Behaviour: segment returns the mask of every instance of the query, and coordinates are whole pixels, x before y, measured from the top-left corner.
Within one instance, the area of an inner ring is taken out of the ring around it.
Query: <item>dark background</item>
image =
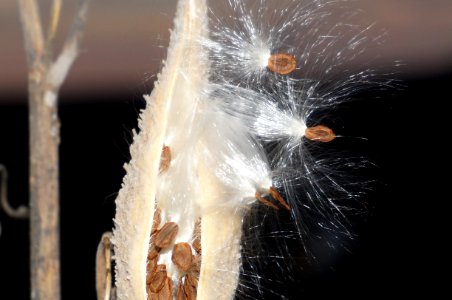
[[[349,251],[341,250],[325,263],[305,267],[305,271],[296,270],[290,275],[296,281],[273,285],[272,290],[289,295],[289,299],[302,299],[308,296],[342,296],[357,297],[399,295],[412,295],[428,290],[430,294],[437,289],[427,288],[426,281],[432,258],[428,253],[437,243],[430,229],[435,221],[435,207],[439,200],[430,192],[436,181],[434,173],[427,177],[428,165],[432,160],[425,144],[430,144],[436,120],[429,114],[436,103],[442,101],[452,85],[452,73],[404,81],[403,90],[385,92],[382,99],[364,99],[347,105],[346,113],[341,115],[342,124],[351,132],[370,139],[361,148],[378,167],[376,175],[380,184],[367,197],[369,211],[353,225],[358,237],[349,243]],[[143,91],[138,89],[114,95],[104,94],[61,95],[66,99],[60,107],[61,129],[61,231],[62,287],[63,299],[94,299],[94,263],[96,247],[102,233],[111,229],[114,212],[114,200],[124,174],[122,166],[129,159],[128,148],[131,138],[131,128],[135,128],[138,111],[144,104],[140,96]],[[1,138],[0,157],[7,167],[10,175],[9,197],[14,206],[27,203],[28,158],[27,109],[25,105],[2,105],[0,109],[0,134]],[[29,297],[28,221],[11,220],[1,211],[2,232],[0,239],[0,299],[25,299]],[[91,100],[79,104],[69,98],[81,96]],[[270,294],[264,299],[273,299]],[[269,270],[267,276],[274,276]]]

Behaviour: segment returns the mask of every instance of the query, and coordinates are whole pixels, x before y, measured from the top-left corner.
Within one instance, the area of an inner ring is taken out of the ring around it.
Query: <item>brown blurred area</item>
[[[152,83],[162,64],[164,57],[176,4],[175,0],[98,0],[92,2],[81,56],[76,62],[63,88],[63,93],[99,90],[131,89],[146,92],[152,87]],[[415,77],[421,74],[434,74],[452,69],[452,0],[433,0],[429,1],[415,0],[358,0],[348,3],[351,7],[363,10],[367,19],[362,21],[375,20],[377,28],[383,28],[388,32],[387,41],[382,49],[368,51],[378,51],[379,59],[375,60],[374,64],[394,65],[394,61],[401,61],[405,66],[403,72],[406,77]],[[16,95],[24,93],[26,86],[26,63],[16,1],[12,0],[1,0],[0,5],[0,95],[0,102],[8,102],[8,95]],[[72,18],[76,1],[65,1],[59,35],[64,36]],[[51,0],[40,0],[42,17],[45,21]]]
[[[62,96],[72,93],[89,93],[103,91],[114,94],[115,90],[137,90],[143,93],[148,92],[156,75],[161,67],[164,57],[176,4],[176,0],[157,0],[153,1],[143,0],[97,0],[91,2],[81,55],[75,62],[61,91]],[[10,97],[16,99],[18,94],[25,94],[27,74],[23,39],[16,0],[1,0],[0,5],[0,76],[0,102],[8,102]],[[63,10],[58,34],[57,51],[61,47],[65,35],[71,23],[75,9],[77,1],[63,1]],[[41,17],[45,27],[51,0],[39,0],[41,7]]]

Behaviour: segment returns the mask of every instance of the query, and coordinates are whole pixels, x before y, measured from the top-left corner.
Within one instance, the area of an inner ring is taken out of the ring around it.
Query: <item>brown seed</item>
[[[165,282],[164,280],[164,285],[162,289],[158,292],[158,300],[173,300],[173,290],[172,292],[173,286],[171,278],[167,277],[166,278]]]
[[[271,55],[268,60],[268,68],[275,73],[281,74],[282,75],[286,75],[292,72],[296,69],[296,61],[295,56],[289,54],[283,53],[277,53]]]
[[[150,246],[147,258],[149,259],[147,260],[151,260],[157,257],[158,257],[159,253],[159,249],[157,249],[154,245],[150,245]]]
[[[191,273],[195,275],[197,276],[195,277],[199,277],[200,270],[201,266],[201,257],[199,254],[198,256],[194,256],[192,267],[191,266],[190,273]]]
[[[198,284],[198,280],[194,275],[189,273],[190,274],[187,274],[185,278],[186,278],[185,283],[186,283],[196,288]]]
[[[172,243],[178,232],[178,226],[176,223],[172,222],[168,222],[158,231],[157,231],[155,235],[154,242],[155,246],[156,246],[160,248],[165,248],[169,247]]]
[[[170,167],[171,161],[171,151],[170,147],[164,145],[162,149],[162,152],[160,160],[159,173],[160,174],[164,172]]]
[[[172,256],[172,260],[174,264],[178,267],[180,271],[185,272],[189,270],[193,263],[193,257],[190,245],[187,243],[179,243],[174,245]]]
[[[147,300],[158,300],[158,295],[157,293],[153,293],[148,289],[147,288],[147,293],[148,295]]]
[[[176,296],[176,300],[187,300],[187,298],[185,294],[185,292],[183,288],[183,283],[181,282],[179,282],[179,284]]]
[[[189,300],[194,300],[196,299],[197,289],[187,282],[187,279],[184,283],[183,287],[187,298]]]
[[[201,241],[197,238],[193,241],[192,245],[193,249],[199,254],[201,254],[202,251],[201,246]]]
[[[147,272],[148,276],[149,276],[154,273],[155,270],[157,266],[157,257],[152,258],[154,259],[148,259],[147,264]]]
[[[157,293],[164,287],[165,281],[167,277],[166,266],[164,265],[158,265],[154,273],[150,274],[147,277],[147,283],[149,290],[153,293]]]
[[[324,142],[329,142],[335,139],[337,137],[331,129],[327,127],[322,125],[317,125],[319,126],[310,127],[305,130],[305,136],[310,140]]]
[[[193,249],[198,253],[196,254],[201,254],[202,251],[201,246],[201,222],[199,221],[198,220],[195,224],[193,235],[194,238],[192,244]]]
[[[157,206],[155,209],[154,215],[152,228],[151,233],[151,235],[155,233],[158,229],[159,226],[161,222],[161,211]]]

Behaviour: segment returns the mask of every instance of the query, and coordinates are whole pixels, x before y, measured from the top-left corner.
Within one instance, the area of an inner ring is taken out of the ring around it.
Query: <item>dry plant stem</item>
[[[52,45],[53,41],[56,36],[59,20],[61,13],[62,4],[62,0],[53,0],[51,11],[51,18],[48,26],[47,45]]]
[[[60,141],[59,122],[57,115],[57,98],[58,92],[73,62],[77,56],[80,41],[86,19],[86,14],[89,0],[82,0],[71,30],[62,51],[56,62],[52,62],[53,38],[55,34],[61,7],[60,1],[55,0],[53,7],[48,39],[44,39],[40,17],[36,1],[32,0],[18,0],[21,21],[23,29],[28,66],[29,120],[30,150],[30,220],[31,286],[31,299],[60,299],[59,224],[58,146]]]

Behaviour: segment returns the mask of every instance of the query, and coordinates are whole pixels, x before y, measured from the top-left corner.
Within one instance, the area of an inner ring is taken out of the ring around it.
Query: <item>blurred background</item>
[[[347,5],[364,11],[363,25],[375,19],[377,29],[384,28],[387,33],[385,46],[377,49],[368,48],[371,57],[378,57],[371,62],[384,71],[393,71],[397,61],[401,63],[394,78],[402,80],[404,88],[377,94],[362,93],[363,100],[337,111],[344,134],[367,137],[368,141],[361,149],[378,167],[379,186],[369,197],[370,208],[367,216],[354,225],[358,235],[349,247],[323,263],[292,274],[292,281],[275,286],[293,299],[309,296],[350,296],[417,293],[425,284],[414,285],[428,274],[429,262],[425,250],[439,243],[424,224],[432,225],[438,204],[428,187],[438,179],[434,176],[420,176],[430,168],[426,157],[432,152],[431,147],[423,147],[432,136],[431,127],[440,125],[439,109],[449,100],[452,83],[452,0],[378,0],[356,0]],[[103,232],[111,229],[114,212],[114,200],[124,174],[122,166],[129,159],[128,148],[139,111],[143,107],[142,94],[150,92],[165,57],[176,1],[172,0],[92,0],[81,56],[75,63],[60,93],[61,145],[61,242],[63,299],[94,299],[94,261],[97,244]],[[0,4],[0,162],[9,169],[9,198],[14,207],[28,202],[28,147],[27,74],[24,48],[16,1],[2,0]],[[29,299],[29,277],[28,222],[10,219],[0,210],[1,233],[0,238],[0,299]],[[63,36],[71,23],[76,1],[65,1],[59,35]],[[42,20],[47,20],[51,0],[40,0]],[[56,43],[61,47],[62,38]],[[264,299],[274,299],[269,295]]]

